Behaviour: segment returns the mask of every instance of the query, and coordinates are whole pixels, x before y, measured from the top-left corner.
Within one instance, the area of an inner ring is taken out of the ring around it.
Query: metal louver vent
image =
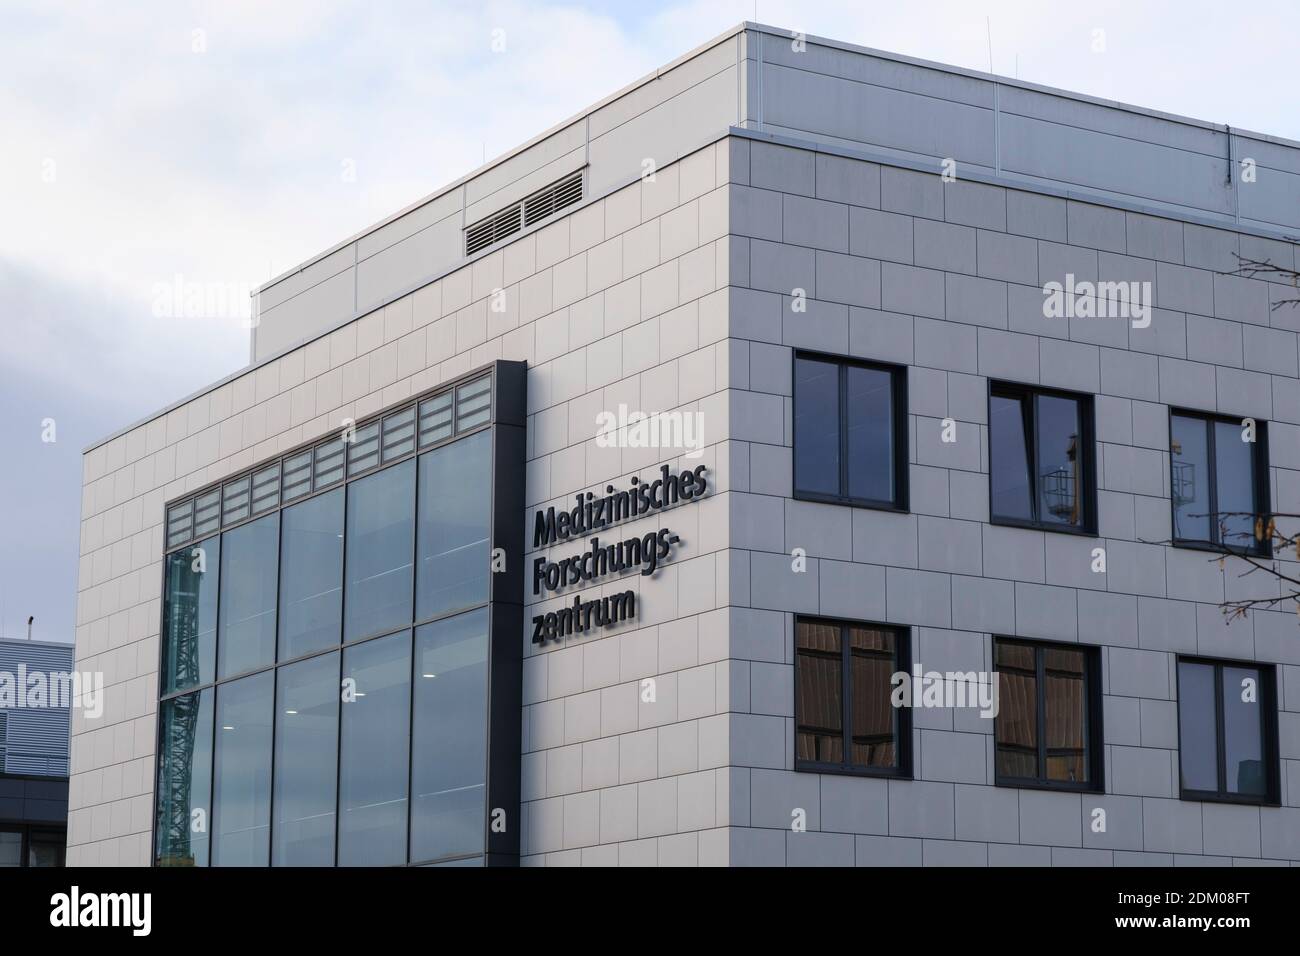
[[[578,171],[466,229],[466,256],[471,255],[496,243],[536,223],[581,200],[583,189],[583,173]]]
[[[580,200],[582,196],[582,174],[579,172],[540,192],[524,200],[524,225],[529,226]]]
[[[515,205],[466,230],[466,255],[470,255],[495,243],[517,232],[522,228],[520,219],[521,203]]]

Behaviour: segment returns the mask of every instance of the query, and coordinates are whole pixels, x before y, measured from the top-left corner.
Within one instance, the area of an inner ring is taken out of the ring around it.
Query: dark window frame
[[[426,453],[484,432],[492,433],[488,467],[492,477],[489,510],[489,541],[493,547],[498,540],[513,540],[524,535],[524,485],[526,364],[496,359],[358,421],[357,428],[413,410],[415,430],[410,449],[382,460],[379,464],[348,475],[345,447],[343,476],[319,487],[309,479],[309,491],[291,499],[277,493],[275,504],[225,526],[218,517],[216,527],[197,536],[192,530],[182,544],[164,537],[160,576],[161,594],[166,594],[168,557],[191,549],[198,543],[327,493],[394,466],[417,460]],[[518,561],[507,571],[490,575],[488,595],[480,603],[416,620],[414,585],[411,596],[411,621],[351,643],[341,642],[224,678],[214,675],[213,680],[157,695],[159,706],[168,700],[213,691],[213,735],[210,759],[209,818],[216,793],[216,687],[274,670],[272,686],[271,770],[268,784],[271,797],[268,864],[275,841],[275,710],[282,667],[338,651],[341,675],[343,651],[457,616],[486,611],[489,651],[484,703],[487,758],[485,792],[489,807],[505,807],[510,818],[518,815],[519,773],[519,684],[523,662],[514,651],[523,621],[521,600],[523,575]],[[449,434],[420,443],[419,408],[425,402],[450,394],[453,417],[458,410],[461,389],[482,380],[490,384],[474,412],[485,416],[481,422],[457,431],[455,417]],[[314,475],[314,448],[337,441],[337,435],[301,444],[205,488],[163,503],[164,528],[169,527],[172,508],[188,506],[192,523],[196,500],[216,492],[220,516],[220,488],[248,472],[255,476],[274,467],[282,478],[284,462],[304,453],[310,454],[309,473]],[[457,854],[431,859],[410,859],[408,840],[406,866],[428,866],[474,858],[490,866],[519,864],[518,827],[501,832],[486,826],[483,851]],[[160,761],[154,762],[151,816],[150,866],[159,866]],[[166,650],[166,600],[160,602],[159,673]],[[283,520],[276,543],[277,568],[283,561]],[[161,754],[163,721],[155,725],[155,750]],[[279,647],[279,590],[277,585],[276,651]],[[419,514],[419,481],[414,487],[414,513]],[[408,836],[410,823],[410,758],[408,754]],[[336,789],[335,866],[337,862],[338,793]],[[411,541],[413,566],[419,548],[415,533]],[[346,550],[341,581],[347,586]],[[343,521],[346,533],[347,497],[345,492]]]
[[[1281,766],[1279,742],[1277,680],[1277,664],[1189,655],[1177,655],[1175,661],[1176,719],[1179,765],[1178,782],[1179,800],[1257,806],[1281,806]],[[1267,788],[1264,795],[1236,794],[1227,791],[1223,691],[1222,677],[1224,668],[1238,668],[1258,671],[1260,677],[1259,704],[1262,708],[1261,741],[1262,758],[1266,771]],[[1216,736],[1215,747],[1218,791],[1186,790],[1182,784],[1182,719],[1181,667],[1183,663],[1213,667]]]
[[[994,635],[992,639],[992,669],[999,682],[999,714],[1002,700],[1001,676],[997,669],[997,648],[999,644],[1013,644],[1033,648],[1035,655],[1036,693],[1036,713],[1035,718],[1039,773],[1037,777],[1006,777],[998,771],[997,749],[998,745],[997,718],[993,718],[994,772],[994,786],[1013,788],[1088,793],[1105,793],[1105,750],[1100,646],[1069,642],[1047,641],[1008,635]],[[1045,689],[1046,685],[1045,651],[1056,650],[1083,651],[1086,683],[1084,698],[1086,707],[1085,720],[1084,760],[1088,770],[1089,779],[1082,783],[1047,779],[1047,750]]]
[[[1273,557],[1272,540],[1267,539],[1250,548],[1238,548],[1216,540],[1220,535],[1217,521],[1210,521],[1212,540],[1180,537],[1177,532],[1177,520],[1174,489],[1173,421],[1176,416],[1200,421],[1206,425],[1207,480],[1209,496],[1209,514],[1213,517],[1218,511],[1218,482],[1215,429],[1211,426],[1217,423],[1227,424],[1240,428],[1243,420],[1252,416],[1235,416],[1171,406],[1167,418],[1170,486],[1169,503],[1171,526],[1170,540],[1173,547],[1219,553],[1226,551],[1268,559]],[[1255,514],[1266,518],[1270,517],[1272,507],[1269,474],[1269,451],[1268,424],[1266,420],[1256,419],[1256,436],[1251,448],[1254,484],[1253,491]]]
[[[7,868],[0,868],[0,872],[10,869],[24,869],[29,868],[42,869],[66,867],[66,830],[53,823],[16,821],[10,822],[0,817],[0,832],[18,834],[20,838],[19,845],[19,861],[17,867]],[[33,838],[52,838],[53,843],[62,847],[62,861],[54,867],[34,867],[30,860]],[[18,775],[7,775],[11,778]]]
[[[791,359],[792,434],[791,474],[793,499],[904,513],[909,513],[910,445],[908,398],[908,366],[866,359],[807,350],[794,349]],[[847,494],[848,480],[847,375],[845,370],[854,367],[889,373],[891,385],[894,499],[890,500],[865,498]],[[839,493],[835,494],[800,489],[797,451],[799,440],[796,385],[796,368],[800,359],[835,365],[838,369]]]
[[[986,401],[986,417],[988,433],[989,524],[1023,528],[1090,537],[1097,537],[1097,504],[1095,402],[1093,394],[989,378]],[[1084,520],[1079,527],[1055,522],[1045,522],[1039,517],[1038,470],[1039,453],[1037,427],[1037,396],[1045,396],[1076,401],[1079,409],[1080,431],[1080,452],[1083,457],[1081,473],[1084,487],[1077,496],[1084,509]],[[995,515],[993,503],[993,469],[992,402],[994,397],[1018,400],[1023,403],[1028,399],[1028,417],[1022,413],[1030,480],[1030,505],[1034,518],[1027,520]]]
[[[911,673],[911,650],[912,628],[906,625],[890,624],[817,615],[795,614],[792,638],[794,649],[794,768],[796,772],[804,772],[904,779],[913,779],[913,756],[912,752],[913,722],[910,707],[895,707],[897,766],[890,768],[851,764],[852,713],[852,696],[851,649],[847,632],[850,627],[859,627],[890,631],[894,636],[895,672]],[[799,695],[797,629],[801,622],[836,625],[841,631],[841,690],[843,750],[845,759],[839,763],[803,760],[798,757],[798,735]]]

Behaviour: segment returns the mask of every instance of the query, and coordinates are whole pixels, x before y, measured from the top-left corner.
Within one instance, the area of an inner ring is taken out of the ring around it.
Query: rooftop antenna
[[[993,73],[992,43],[991,38],[991,21],[990,17],[986,16],[986,30],[988,46],[988,61],[989,65],[988,72]]]
[[[32,638],[32,628],[34,620],[34,616],[29,616],[27,623],[27,639],[29,642]]]

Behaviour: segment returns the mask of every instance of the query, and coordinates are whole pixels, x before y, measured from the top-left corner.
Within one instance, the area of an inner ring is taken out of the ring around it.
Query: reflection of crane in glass
[[[1080,504],[1076,490],[1080,485],[1080,477],[1079,470],[1081,466],[1078,453],[1078,435],[1070,435],[1066,451],[1067,465],[1041,475],[1042,489],[1042,497],[1050,513],[1071,524],[1080,524]]]
[[[170,719],[164,729],[164,765],[166,772],[163,819],[160,823],[160,864],[168,866],[193,866],[195,862],[191,844],[191,784],[195,739],[199,713],[200,693],[191,693],[172,698]],[[169,570],[169,593],[167,597],[168,626],[174,641],[175,654],[173,687],[190,687],[200,683],[198,651],[199,603],[202,573],[195,570],[189,555],[182,553]]]
[[[1175,510],[1183,505],[1196,500],[1195,479],[1195,464],[1191,461],[1179,461],[1178,457],[1183,453],[1181,443],[1176,439],[1171,442],[1171,494]]]

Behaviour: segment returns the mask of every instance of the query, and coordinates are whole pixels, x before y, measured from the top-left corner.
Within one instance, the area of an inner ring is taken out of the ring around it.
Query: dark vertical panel
[[[517,865],[520,849],[520,798],[523,643],[525,639],[523,554],[524,550],[527,395],[527,366],[521,362],[497,362],[494,378],[492,480],[493,489],[491,543],[505,555],[505,565],[491,574],[490,636],[487,703],[488,735],[487,865]]]

